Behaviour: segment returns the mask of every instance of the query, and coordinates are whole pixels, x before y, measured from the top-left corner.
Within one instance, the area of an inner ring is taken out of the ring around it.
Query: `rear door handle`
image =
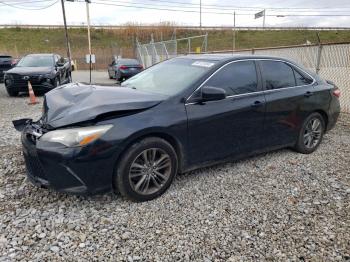
[[[257,107],[260,107],[264,105],[264,102],[260,101],[256,101],[250,106],[255,108]]]
[[[313,94],[313,92],[308,91],[303,95],[306,97],[311,97]]]

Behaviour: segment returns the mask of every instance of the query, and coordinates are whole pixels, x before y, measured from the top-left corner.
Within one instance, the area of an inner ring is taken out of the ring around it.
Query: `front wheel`
[[[177,156],[175,151],[171,145],[165,140],[158,138],[146,138],[134,144],[130,147],[119,161],[117,171],[115,175],[114,184],[115,188],[124,196],[134,201],[138,201],[139,202],[151,200],[163,194],[170,186],[177,172]]]
[[[8,94],[10,97],[14,97],[18,96],[18,93],[20,92],[11,90],[8,88],[6,88],[6,90]]]
[[[305,120],[300,131],[299,136],[297,142],[295,146],[296,151],[297,151],[304,154],[309,154],[315,151],[318,147],[322,140],[325,128],[325,123],[323,118],[319,113],[315,112],[308,116]]]
[[[72,83],[72,76],[70,72],[68,75],[68,83]]]
[[[60,81],[58,77],[57,76],[54,80],[54,87],[58,87],[60,85]]]

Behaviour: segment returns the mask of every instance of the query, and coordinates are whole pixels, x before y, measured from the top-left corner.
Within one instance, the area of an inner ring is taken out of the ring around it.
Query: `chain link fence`
[[[334,82],[338,86],[341,91],[340,103],[343,112],[350,113],[350,43],[335,43],[333,44],[305,45],[250,49],[230,51],[215,51],[209,53],[244,54],[250,54],[274,56],[288,59],[302,65],[307,69],[318,74],[323,78]],[[139,60],[142,62],[145,68],[170,58],[180,55],[191,53],[198,53],[197,50],[207,54],[207,35],[193,37],[146,44],[137,43],[137,52]],[[200,39],[204,39],[202,43],[197,43],[191,46],[193,39]]]
[[[345,112],[350,113],[350,43],[337,43],[335,44],[305,45],[301,46],[291,46],[267,48],[249,49],[233,51],[224,51],[212,52],[215,53],[246,54],[250,54],[274,56],[285,58],[293,61],[304,66],[308,70],[319,74],[322,78],[333,81],[337,85],[341,91],[340,103],[342,111]]]
[[[158,42],[153,42],[146,44],[140,44],[137,40],[137,56],[139,60],[143,65],[145,69],[155,64],[160,62],[177,56],[194,52],[200,53],[203,52],[207,52],[207,48],[208,34],[204,35],[196,36],[186,38],[176,39]]]

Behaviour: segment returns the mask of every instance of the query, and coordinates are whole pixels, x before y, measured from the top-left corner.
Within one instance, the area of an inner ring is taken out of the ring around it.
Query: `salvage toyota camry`
[[[334,127],[340,111],[339,101],[340,91],[332,82],[326,81],[290,61],[274,57],[217,55],[202,55],[175,58],[156,65],[131,78],[120,87],[111,87],[77,84],[70,84],[54,89],[45,95],[42,116],[38,121],[27,119],[14,121],[15,127],[22,131],[23,151],[29,179],[36,185],[74,194],[93,194],[114,190],[135,201],[144,201],[156,198],[168,189],[176,174],[224,161],[289,146],[304,154],[312,153],[319,145],[325,132]]]

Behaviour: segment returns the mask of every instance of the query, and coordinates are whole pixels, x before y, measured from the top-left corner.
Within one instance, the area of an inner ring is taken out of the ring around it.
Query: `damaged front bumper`
[[[22,130],[21,139],[27,174],[28,179],[35,185],[44,188],[51,188],[57,191],[71,194],[86,195],[101,193],[112,191],[112,179],[114,167],[111,163],[111,159],[105,156],[101,157],[96,156],[97,148],[89,147],[84,148],[80,147],[70,148],[57,143],[40,142],[39,138],[44,132],[38,123],[34,123],[30,120],[23,120],[26,124]],[[16,129],[20,129],[21,123],[17,121]],[[110,155],[111,158],[114,156]]]

